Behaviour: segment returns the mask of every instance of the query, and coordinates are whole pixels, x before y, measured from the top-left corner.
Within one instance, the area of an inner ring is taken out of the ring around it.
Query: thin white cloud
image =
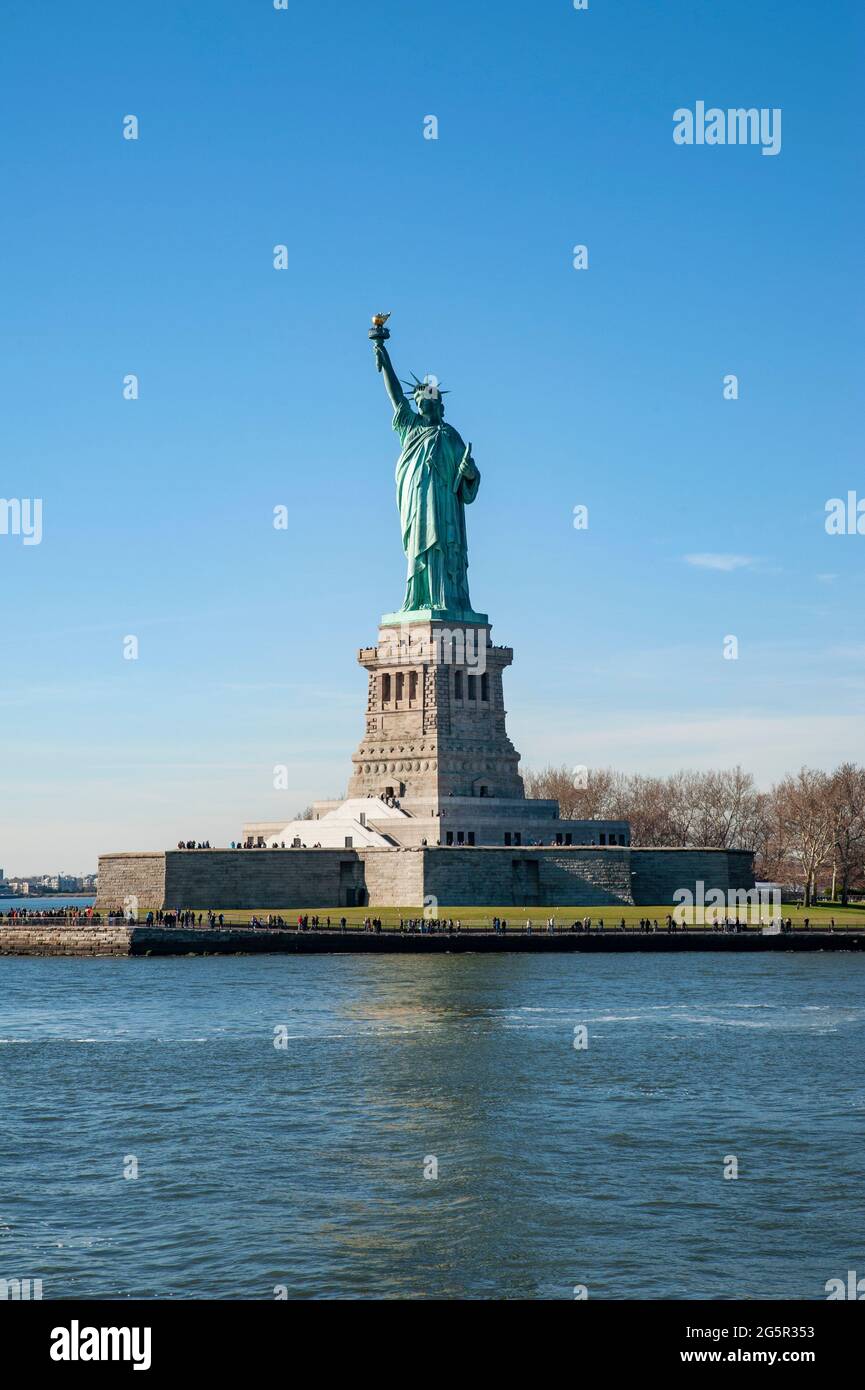
[[[665,774],[683,766],[703,768],[728,767],[739,763],[754,774],[759,785],[765,788],[803,763],[828,769],[859,757],[865,741],[865,718],[861,714],[793,715],[771,715],[757,714],[693,716],[684,711],[679,719],[666,715],[632,720],[626,715],[599,720],[576,738],[572,724],[526,721],[514,739],[522,754],[522,767],[538,767],[550,762],[614,767],[630,771]]]
[[[696,553],[683,556],[686,563],[696,567],[727,572],[739,569],[752,567],[757,563],[754,557],[733,554],[717,553]]]
[[[860,661],[865,658],[865,643],[849,643],[845,644],[839,644],[829,649],[829,657]]]

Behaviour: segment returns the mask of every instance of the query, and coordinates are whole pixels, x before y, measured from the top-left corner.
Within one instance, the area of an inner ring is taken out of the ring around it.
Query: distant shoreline
[[[0,888],[0,900],[12,899],[16,901],[26,901],[30,897],[34,901],[39,901],[45,898],[59,897],[66,899],[86,899],[91,900],[95,899],[95,891],[83,890],[79,892],[63,890],[41,889],[38,894],[21,894]]]

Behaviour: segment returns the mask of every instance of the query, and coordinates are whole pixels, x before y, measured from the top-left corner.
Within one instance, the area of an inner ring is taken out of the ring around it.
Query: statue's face
[[[431,394],[419,392],[415,398],[416,405],[420,414],[431,421],[439,421],[443,415],[443,408],[441,398],[438,394]]]

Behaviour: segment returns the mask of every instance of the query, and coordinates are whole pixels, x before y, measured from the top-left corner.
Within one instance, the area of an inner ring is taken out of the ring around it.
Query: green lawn
[[[490,927],[494,915],[506,920],[512,929],[522,928],[529,919],[537,929],[544,928],[550,916],[554,917],[558,926],[568,926],[577,918],[590,917],[594,928],[603,919],[605,930],[618,927],[623,919],[628,927],[638,926],[641,918],[656,919],[660,928],[666,926],[666,916],[674,909],[668,904],[649,907],[538,907],[524,908],[511,906],[457,907],[439,907],[434,915],[441,919],[459,920],[463,927]],[[422,915],[419,907],[321,908],[278,908],[224,911],[225,923],[236,925],[247,924],[253,915],[263,922],[270,916],[282,916],[287,925],[295,925],[299,915],[317,916],[324,922],[330,917],[332,926],[337,926],[343,916],[350,927],[361,927],[367,917],[380,918],[385,929],[398,927],[400,917],[417,919]],[[865,906],[822,906],[805,909],[793,904],[782,904],[783,918],[792,918],[794,926],[802,926],[807,916],[811,927],[828,926],[833,916],[837,927],[843,925],[865,927]],[[207,908],[195,908],[196,913],[201,912],[206,920]],[[140,921],[147,914],[139,913]],[[756,914],[750,919],[756,923]]]

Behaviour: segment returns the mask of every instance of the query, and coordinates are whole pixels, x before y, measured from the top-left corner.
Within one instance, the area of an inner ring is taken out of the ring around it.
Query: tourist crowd
[[[178,909],[148,910],[142,924],[150,927],[223,929],[247,925],[254,929],[286,929],[300,932],[362,929],[370,934],[384,931],[384,921],[378,916],[365,916],[360,924],[350,923],[344,915],[335,921],[329,916],[301,914],[291,923],[279,914],[253,914],[247,922],[226,920],[225,912]],[[91,907],[68,906],[36,909],[16,907],[0,913],[0,925],[15,926],[42,924],[82,927],[93,925],[138,924],[138,915],[133,909],[117,907],[103,915]],[[737,916],[716,921],[685,923],[668,913],[661,925],[657,918],[642,917],[632,926],[622,917],[614,929],[650,934],[665,931],[671,934],[692,929],[735,934],[749,930],[749,924]],[[561,924],[553,915],[540,924],[527,917],[516,929],[530,935],[535,931],[545,929],[548,934],[606,931],[605,922],[601,916],[596,921],[588,916]],[[464,929],[461,919],[434,917],[398,917],[398,932],[408,934],[460,934]],[[471,932],[491,931],[500,935],[511,929],[507,919],[495,915],[486,923],[469,923],[464,930]],[[794,930],[793,918],[774,918],[773,926],[784,934]],[[805,917],[801,924],[806,931],[811,929],[811,917]],[[834,915],[827,924],[829,932],[837,929]],[[763,922],[751,926],[769,925]]]

